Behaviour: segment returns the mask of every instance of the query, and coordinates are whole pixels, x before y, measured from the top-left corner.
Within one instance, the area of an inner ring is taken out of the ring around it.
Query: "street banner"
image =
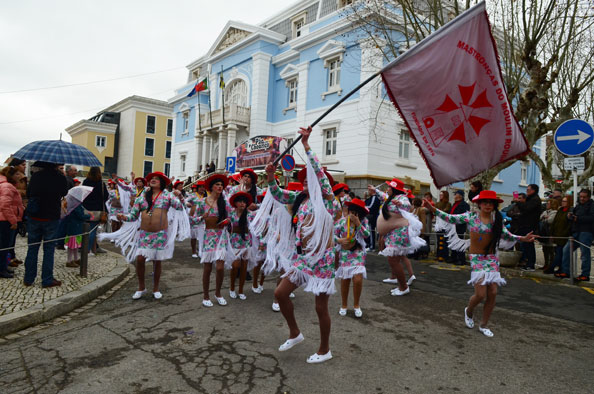
[[[503,162],[527,155],[530,149],[525,137],[514,115],[506,93],[494,39],[491,33],[484,1],[471,8],[429,36],[385,67],[381,74],[387,93],[405,122],[429,169],[436,186],[440,187],[468,179]]]
[[[281,137],[267,136],[257,136],[252,138],[235,148],[234,152],[237,158],[236,165],[237,169],[264,167],[264,166],[278,157],[281,151],[285,149],[287,144],[285,139]]]

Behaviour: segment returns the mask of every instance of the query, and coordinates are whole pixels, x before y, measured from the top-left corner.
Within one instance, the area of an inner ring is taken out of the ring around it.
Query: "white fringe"
[[[270,213],[273,208],[276,209],[279,203],[282,206],[272,195],[272,194],[269,190],[264,198],[255,216],[250,223],[250,231],[260,237],[266,230],[269,220],[271,216]]]
[[[124,214],[125,214],[129,213],[130,203],[130,195],[128,191],[124,189],[119,185],[117,185],[118,190],[120,197],[120,203],[121,203]]]
[[[301,224],[301,235],[302,239],[309,239],[308,244],[303,249],[303,253],[308,261],[318,261],[323,259],[329,241],[333,239],[334,229],[334,221],[332,216],[326,209],[319,181],[310,160],[306,160],[309,198],[312,204],[313,210],[311,214],[312,220],[309,225]]]
[[[229,234],[226,227],[221,231],[223,232],[217,241],[214,251],[210,252],[204,252],[201,243],[200,254],[200,264],[208,263],[212,263],[220,260],[225,261],[228,254],[229,242],[227,241],[226,244],[223,244],[225,239],[229,240]],[[205,243],[206,239],[202,242]]]
[[[337,278],[344,279],[350,279],[355,275],[359,274],[363,274],[363,278],[365,279],[367,278],[366,271],[366,267],[364,266],[341,266],[337,269],[335,274]]]
[[[471,274],[471,279],[466,284],[473,285],[479,284],[482,285],[487,285],[493,283],[500,285],[498,286],[506,285],[506,281],[501,276],[500,272],[494,271],[484,272],[486,271],[472,271]]]
[[[109,240],[107,241],[115,240],[115,245],[121,249],[124,256],[129,263],[133,263],[136,259],[139,240],[140,219],[133,222],[124,222],[118,231],[110,233],[101,233],[97,235],[98,241]]]
[[[305,286],[304,289],[305,292],[310,292],[316,295],[319,295],[323,293],[330,295],[336,293],[335,283],[334,279],[322,279],[311,276],[295,267],[291,267],[285,274],[280,277],[287,278],[294,284],[299,287]]]
[[[137,248],[137,256],[141,256],[145,257],[147,262],[150,261],[162,261],[170,259],[170,252],[166,249],[161,250],[142,248]]]
[[[460,239],[456,231],[456,227],[454,223],[449,223],[437,216],[436,219],[435,232],[444,231],[447,239],[449,249],[460,252],[466,251],[470,245],[470,239],[464,240],[465,239]]]

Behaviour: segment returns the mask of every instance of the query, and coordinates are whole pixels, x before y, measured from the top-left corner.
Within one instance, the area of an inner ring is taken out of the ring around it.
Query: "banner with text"
[[[280,153],[286,149],[287,145],[286,141],[283,137],[265,136],[257,136],[252,138],[235,148],[234,152],[237,158],[236,167],[240,169],[249,167],[254,168],[263,167],[267,164],[275,159]]]

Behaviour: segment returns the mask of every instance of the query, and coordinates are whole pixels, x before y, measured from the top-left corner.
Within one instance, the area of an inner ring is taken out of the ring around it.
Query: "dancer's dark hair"
[[[384,203],[382,207],[382,215],[385,220],[388,220],[390,215],[388,208],[392,200],[398,195],[405,194],[405,193],[401,191],[394,188],[391,188],[393,193],[388,198]]]
[[[225,199],[223,195],[223,193],[221,193],[218,198],[217,200],[218,220],[219,223],[226,219],[227,217],[226,204]],[[218,183],[224,184],[223,183],[223,182],[219,180],[215,182],[213,182],[209,185],[210,187],[210,191],[212,192],[212,187]]]
[[[148,206],[148,210],[151,210],[153,203],[153,190],[154,189],[150,188],[145,192],[145,198],[147,202]],[[165,190],[166,184],[165,180],[159,177],[160,187],[161,191]]]
[[[301,192],[297,197],[294,202],[291,209],[291,215],[292,213],[291,221],[292,229],[296,231],[297,224],[295,220],[294,219],[296,216],[300,206],[303,202],[308,196],[306,192]]]
[[[246,206],[239,219],[238,226],[240,230],[240,235],[243,240],[244,240],[248,230],[248,223],[247,216],[248,210]],[[243,202],[247,205],[248,201],[246,197],[242,196],[239,196],[234,199],[234,204],[238,202]]]
[[[502,234],[503,219],[501,214],[498,208],[499,204],[496,200],[482,200],[479,204],[486,202],[490,202],[493,204],[495,217],[492,228],[492,238],[490,242],[486,248],[484,254],[495,254]]]

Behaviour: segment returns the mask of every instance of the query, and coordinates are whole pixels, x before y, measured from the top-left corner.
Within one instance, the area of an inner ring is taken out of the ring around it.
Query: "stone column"
[[[227,156],[232,156],[233,154],[233,150],[235,149],[236,135],[238,129],[236,124],[229,124],[227,128]]]
[[[218,163],[217,168],[223,170],[224,170],[226,166],[226,158],[227,148],[226,150],[227,142],[227,132],[222,125],[219,129],[218,138],[219,142],[218,159]]]
[[[207,134],[205,134],[203,139],[202,154],[202,162],[203,168],[206,168],[206,165],[209,164],[211,145],[211,137]]]
[[[268,88],[269,86],[271,55],[262,52],[258,52],[252,55],[253,68],[252,81],[251,102],[250,125],[250,135],[264,134],[268,134],[267,121]]]
[[[198,130],[197,130],[195,135],[196,149],[196,171],[200,171],[200,166],[202,165],[203,147],[204,138],[202,135],[198,135]],[[202,168],[204,169],[204,165]]]
[[[305,62],[298,65],[298,83],[297,102],[296,115],[297,125],[307,124],[306,119],[306,108],[307,98],[308,80],[308,76],[309,62]]]
[[[214,161],[213,151],[215,142],[215,138],[214,134],[212,135],[210,135],[210,142],[208,154],[208,162]]]

